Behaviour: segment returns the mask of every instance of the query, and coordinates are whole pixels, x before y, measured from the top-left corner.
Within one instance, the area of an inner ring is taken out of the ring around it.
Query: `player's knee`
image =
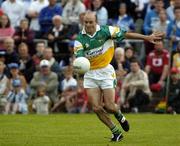
[[[95,106],[94,108],[93,106],[93,111],[96,113],[100,113],[102,111],[102,107],[100,106]]]
[[[113,104],[105,104],[105,108],[109,113],[113,113],[117,112],[116,106]]]

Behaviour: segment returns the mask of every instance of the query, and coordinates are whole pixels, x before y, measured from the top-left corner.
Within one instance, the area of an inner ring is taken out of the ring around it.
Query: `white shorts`
[[[115,71],[112,65],[109,64],[109,65],[103,68],[99,69],[91,70],[87,72],[84,76],[84,88],[98,88],[102,89],[115,88],[116,86],[117,81],[116,80],[116,76]]]

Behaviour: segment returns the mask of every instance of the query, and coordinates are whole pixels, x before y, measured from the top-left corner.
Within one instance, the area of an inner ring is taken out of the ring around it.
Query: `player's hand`
[[[162,40],[165,34],[164,32],[160,32],[156,31],[157,32],[154,32],[150,35],[148,37],[148,41],[154,44],[158,44],[160,41],[161,40]]]

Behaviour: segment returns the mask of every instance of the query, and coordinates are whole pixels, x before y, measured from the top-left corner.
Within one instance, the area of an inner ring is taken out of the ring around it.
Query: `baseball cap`
[[[12,63],[8,64],[8,67],[11,69],[15,68],[16,69],[20,68],[18,67],[20,66],[16,63]]]
[[[42,61],[41,59],[40,66],[41,67],[50,67],[50,62],[48,60],[44,59]]]
[[[12,83],[13,87],[20,87],[21,85],[21,80],[19,79],[13,79]]]

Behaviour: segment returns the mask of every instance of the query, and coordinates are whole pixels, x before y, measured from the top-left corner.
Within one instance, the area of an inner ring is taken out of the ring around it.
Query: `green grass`
[[[65,114],[58,114],[56,115],[43,116],[33,115],[0,115],[0,146],[118,146],[116,145],[125,146],[180,146],[180,116],[176,115],[164,115],[142,114],[138,114],[134,115],[130,114],[126,115],[129,120],[131,127],[130,131],[127,133],[124,132],[124,138],[121,142],[115,143],[109,142],[109,139],[104,137],[111,137],[111,133],[109,131],[97,118],[94,114],[73,115]]]

